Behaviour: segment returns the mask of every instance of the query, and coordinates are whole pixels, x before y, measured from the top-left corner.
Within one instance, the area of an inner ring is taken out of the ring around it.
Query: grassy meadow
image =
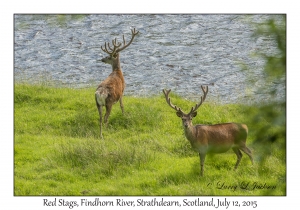
[[[237,171],[232,170],[236,161],[236,156],[232,150],[224,154],[208,155],[205,162],[204,177],[200,177],[200,163],[198,154],[192,150],[184,135],[181,121],[166,103],[163,94],[147,98],[138,98],[125,95],[123,100],[125,112],[123,116],[118,103],[114,105],[109,120],[108,126],[103,128],[104,140],[99,137],[99,118],[94,99],[94,88],[78,89],[22,84],[16,83],[14,88],[14,195],[18,196],[23,195],[85,195],[89,196],[108,195],[244,195],[286,195],[286,158],[285,139],[281,139],[273,144],[254,143],[255,136],[253,131],[269,123],[266,119],[253,124],[251,117],[257,113],[257,108],[244,105],[234,104],[221,105],[210,101],[209,94],[206,101],[198,111],[198,115],[193,120],[193,124],[212,124],[226,122],[239,122],[248,124],[249,132],[247,144],[253,152],[254,162],[253,166],[245,153]],[[196,104],[183,99],[171,92],[172,102],[186,111]],[[267,148],[268,152],[266,155],[263,148]],[[273,127],[274,131],[281,128]]]

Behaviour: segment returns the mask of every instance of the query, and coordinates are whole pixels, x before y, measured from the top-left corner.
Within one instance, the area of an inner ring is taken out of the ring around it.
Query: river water
[[[209,91],[206,101],[214,101],[222,103],[243,103],[267,101],[275,98],[268,94],[268,89],[274,87],[281,90],[276,96],[277,100],[285,100],[285,83],[273,84],[266,84],[263,78],[263,70],[264,60],[258,57],[252,56],[258,51],[276,55],[276,46],[271,38],[253,38],[254,26],[249,22],[261,22],[268,19],[271,15],[241,15],[201,14],[170,15],[163,14],[157,15],[143,14],[129,15],[105,15],[101,14],[85,15],[35,15],[19,14],[14,16],[14,74],[15,82],[23,82],[38,83],[50,81],[56,85],[76,88],[95,87],[110,74],[112,67],[99,61],[107,55],[101,50],[100,46],[116,37],[121,43],[123,33],[128,41],[131,37],[131,29],[135,27],[140,32],[129,47],[120,53],[122,68],[126,83],[125,95],[140,96],[145,96],[162,94],[163,87],[169,89],[185,98],[197,101],[202,93],[199,85],[209,85]],[[241,64],[248,65],[248,70],[241,70]]]

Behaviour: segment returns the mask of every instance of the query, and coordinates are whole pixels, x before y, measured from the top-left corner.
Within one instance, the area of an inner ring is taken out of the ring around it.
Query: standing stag
[[[112,73],[100,84],[96,90],[95,94],[95,98],[97,107],[99,113],[100,121],[100,135],[103,139],[102,132],[102,107],[105,106],[106,112],[104,119],[104,123],[107,124],[108,120],[113,104],[120,101],[120,106],[123,114],[124,113],[124,109],[122,101],[122,98],[125,87],[125,82],[121,68],[120,63],[120,57],[119,53],[126,48],[131,44],[134,38],[139,32],[134,29],[131,30],[132,36],[130,41],[127,45],[123,34],[123,47],[121,43],[117,42],[117,39],[112,40],[112,46],[108,43],[105,42],[105,45],[100,48],[109,55],[101,60],[101,61],[108,64],[112,65]]]
[[[177,116],[181,118],[186,138],[190,141],[192,148],[199,153],[201,170],[200,174],[203,176],[204,170],[204,165],[205,157],[207,153],[223,153],[227,151],[231,148],[237,156],[237,161],[235,165],[234,169],[237,169],[242,157],[241,150],[247,154],[253,165],[253,160],[251,151],[246,145],[246,141],[248,130],[247,125],[243,124],[235,123],[227,123],[211,125],[197,125],[193,126],[192,122],[192,118],[196,116],[197,114],[196,110],[199,108],[204,101],[208,92],[208,87],[205,88],[201,86],[204,96],[201,96],[201,101],[194,107],[192,107],[190,112],[186,114],[178,107],[172,104],[171,100],[168,96],[171,90],[163,90],[166,100],[170,107],[176,110]]]

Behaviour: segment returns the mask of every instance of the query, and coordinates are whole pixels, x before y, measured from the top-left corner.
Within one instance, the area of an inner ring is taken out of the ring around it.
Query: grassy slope
[[[204,103],[198,112],[198,116],[193,120],[194,124],[201,123],[211,124],[231,121],[247,123],[249,128],[248,146],[254,151],[255,164],[252,166],[248,157],[244,156],[237,171],[232,170],[236,160],[236,156],[232,151],[222,154],[207,156],[205,164],[205,177],[199,177],[199,159],[197,153],[193,151],[184,136],[181,121],[166,103],[162,95],[149,98],[124,97],[125,115],[122,114],[118,104],[114,105],[108,126],[104,128],[104,140],[99,138],[98,115],[94,100],[94,89],[77,90],[65,88],[54,88],[21,84],[15,84],[15,125],[14,150],[14,179],[15,195],[286,195],[286,181],[285,148],[281,148],[275,145],[256,145],[252,144],[254,137],[250,132],[260,124],[252,125],[249,117],[256,112],[256,108],[239,105],[218,105],[208,102]],[[189,110],[195,102],[186,101],[172,94],[173,103],[180,106],[185,110]],[[269,147],[272,155],[267,157],[263,163],[258,160],[265,155],[259,152],[262,146]],[[251,189],[255,183],[267,186],[276,186],[275,190],[259,189]],[[218,189],[222,186],[238,186],[234,189]],[[249,183],[247,189],[241,189],[243,185]]]

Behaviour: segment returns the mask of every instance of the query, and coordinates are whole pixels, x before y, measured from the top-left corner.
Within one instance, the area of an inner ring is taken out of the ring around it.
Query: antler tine
[[[204,101],[207,95],[208,91],[208,87],[207,85],[205,89],[205,87],[201,85],[201,88],[204,93],[203,100]]]
[[[132,42],[134,38],[139,32],[140,31],[136,31],[135,28],[133,29],[131,29],[132,35],[131,39],[127,45],[125,39],[124,34],[123,37],[123,42],[124,46],[120,48],[119,47],[116,51],[117,53],[123,50],[129,46]]]
[[[102,45],[101,48],[104,52],[105,52],[109,54],[110,54],[108,50],[107,49],[107,44],[105,41],[104,49]]]
[[[121,46],[121,43],[118,43],[117,45],[117,38],[114,38],[116,39],[112,41],[114,42],[112,42],[115,48],[116,47],[117,48]]]
[[[163,92],[165,96],[166,100],[166,101],[170,107],[176,110],[176,111],[183,112],[180,110],[182,109],[178,107],[177,109],[177,106],[172,104],[171,101],[170,97],[168,96],[171,91],[171,90],[172,89],[168,90],[163,89]]]
[[[132,34],[136,35],[140,32],[138,30],[137,33],[134,27],[132,30],[131,28]]]
[[[117,38],[115,38],[112,42],[112,43],[114,47],[112,51],[112,55],[115,55],[113,54],[117,53],[117,49],[121,46],[121,43],[118,43],[117,45]]]
[[[207,85],[205,89],[205,87],[201,85],[201,88],[204,94],[205,95],[201,96],[201,99],[199,103],[194,106],[196,107],[192,107],[190,113],[195,112],[201,105],[204,101],[208,92],[208,87]]]
[[[113,53],[113,49],[111,48],[109,43],[108,42],[108,47]]]
[[[123,36],[123,44],[125,47],[126,43],[126,42],[124,34],[123,34],[122,38]]]

